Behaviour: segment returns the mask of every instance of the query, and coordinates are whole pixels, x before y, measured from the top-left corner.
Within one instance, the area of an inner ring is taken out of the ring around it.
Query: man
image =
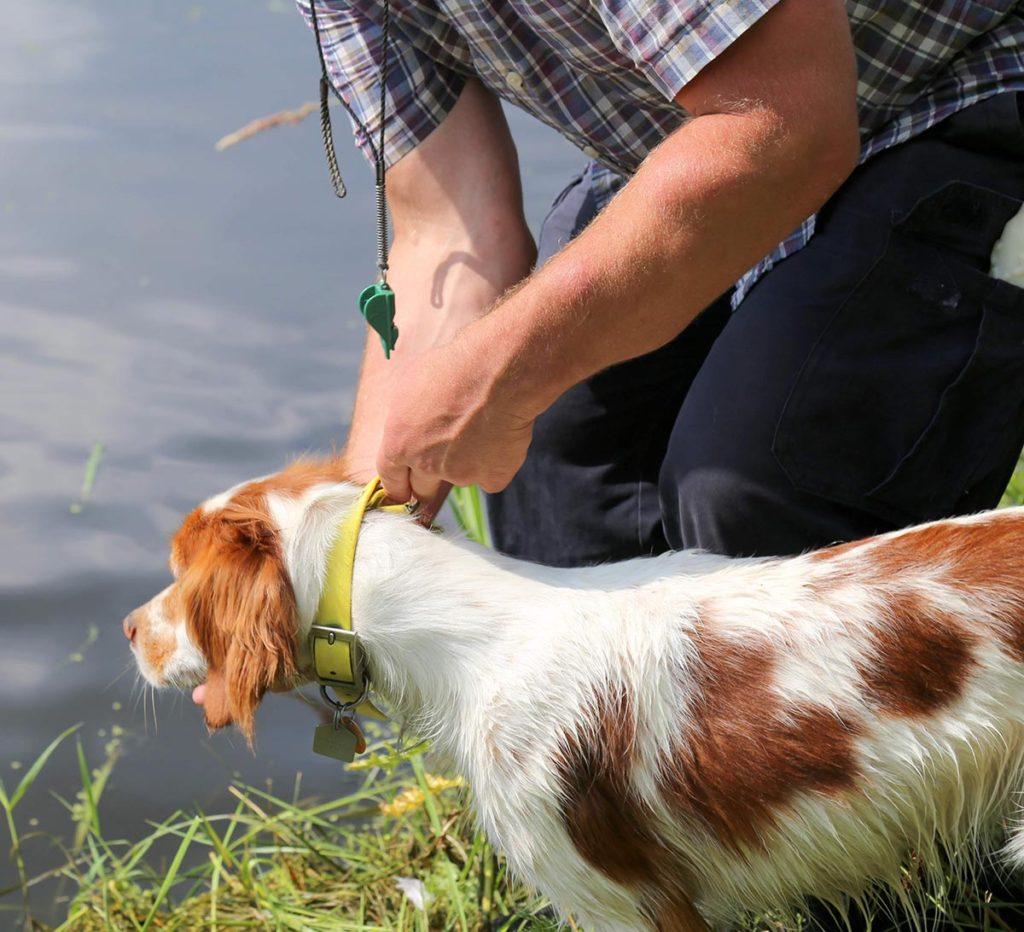
[[[366,477],[378,471],[395,499],[437,499],[446,483],[479,483],[487,492],[496,544],[505,552],[554,565],[580,565],[693,546],[735,555],[784,554],[996,503],[1024,442],[1024,291],[988,275],[991,250],[1024,198],[1024,7],[1013,0],[574,0],[392,0],[386,143],[394,241],[390,258],[401,339],[390,363],[369,338],[347,451]],[[535,248],[524,222],[516,154],[497,98],[512,101],[559,130],[593,160],[555,204]],[[377,133],[382,0],[317,0],[331,79],[373,135]]]

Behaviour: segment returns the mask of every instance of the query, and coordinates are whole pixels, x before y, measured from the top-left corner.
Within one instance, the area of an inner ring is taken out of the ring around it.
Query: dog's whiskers
[[[116,683],[133,670],[135,666],[134,660],[129,660],[120,672],[114,675],[112,679],[102,688],[101,692],[106,692],[112,688]]]

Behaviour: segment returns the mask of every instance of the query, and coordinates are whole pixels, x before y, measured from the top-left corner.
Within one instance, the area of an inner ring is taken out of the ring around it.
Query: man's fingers
[[[392,501],[402,503],[407,502],[414,496],[408,467],[394,464],[384,457],[380,456],[377,463],[377,469],[383,486],[388,496]]]

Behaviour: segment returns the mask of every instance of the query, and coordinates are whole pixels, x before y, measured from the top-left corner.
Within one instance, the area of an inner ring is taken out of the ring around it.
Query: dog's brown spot
[[[930,715],[953,703],[962,693],[975,662],[972,650],[973,638],[955,617],[928,604],[921,597],[911,593],[890,597],[880,624],[871,632],[872,645],[867,655],[858,661],[857,667],[869,697],[874,699],[885,713],[898,716],[916,717]]]
[[[965,523],[948,521],[917,528],[881,542],[872,554],[872,571],[883,578],[896,579],[915,573],[930,572],[939,583],[964,591],[972,598],[978,598],[979,617],[985,613],[994,624],[994,632],[1015,659],[1024,663],[1024,511],[1016,509]]]
[[[695,638],[698,652],[691,674],[694,686],[689,725],[675,747],[672,758],[664,761],[661,778],[664,796],[675,808],[704,822],[722,843],[734,848],[757,843],[763,829],[772,825],[776,816],[800,794],[811,792],[833,794],[854,788],[858,772],[853,743],[860,729],[857,723],[825,708],[807,704],[784,706],[773,688],[776,664],[772,647],[762,636],[727,637],[704,628]]]
[[[900,574],[939,567],[943,568],[950,583],[973,589],[997,590],[1018,588],[1024,579],[1021,556],[1024,545],[1024,513],[1015,511],[968,522],[947,521],[923,526],[879,541],[870,553],[872,566],[889,578],[898,579]]]
[[[212,518],[198,507],[188,514],[172,539],[170,551],[170,562],[172,570],[178,575],[193,559],[212,523]]]
[[[297,460],[281,471],[268,477],[245,486],[240,492],[260,496],[273,492],[285,495],[299,495],[316,485],[351,481],[350,473],[346,462],[340,458],[317,460]]]
[[[589,720],[581,722],[577,730],[565,736],[555,760],[563,791],[562,815],[566,831],[581,857],[611,880],[626,885],[647,885],[655,882],[663,847],[648,823],[648,814],[631,786],[630,775],[635,753],[636,719],[632,700],[621,687],[608,695],[598,695]]]
[[[1018,662],[1024,661],[1024,509],[1012,509],[969,521],[942,521],[864,542],[855,542],[817,552],[810,557],[816,563],[831,563],[838,573],[851,556],[857,561],[857,573],[867,584],[876,579],[897,581],[914,576],[927,576],[936,585],[949,587],[978,601],[978,621],[993,621],[992,630]]]

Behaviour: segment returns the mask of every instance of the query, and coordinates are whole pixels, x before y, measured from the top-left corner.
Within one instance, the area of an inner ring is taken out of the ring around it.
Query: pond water
[[[209,737],[188,699],[162,695],[146,717],[119,624],[125,612],[166,584],[167,541],[183,513],[203,498],[242,479],[275,469],[297,452],[327,449],[344,439],[361,338],[353,298],[373,273],[371,178],[337,116],[339,148],[350,197],[339,203],[330,192],[315,117],[297,127],[276,129],[219,155],[212,146],[220,136],[253,118],[315,97],[317,71],[311,37],[294,8],[283,0],[212,0],[205,4],[143,0],[51,0],[43,6],[6,2],[0,10],[0,605],[0,776],[9,787],[51,738],[76,721],[90,762],[100,763],[105,743],[121,729],[123,750],[101,807],[107,837],[135,837],[179,807],[228,808],[231,780],[289,788],[301,769],[304,792],[327,795],[343,788],[344,773],[309,752],[313,717],[299,702],[270,698],[260,714],[256,757],[232,733]],[[551,199],[584,159],[552,132],[522,115],[512,115],[534,229]],[[79,784],[73,744],[62,746],[20,808],[22,827],[67,834],[68,818],[53,793],[72,797]],[[105,448],[90,498],[78,503],[87,461],[97,443]],[[55,850],[44,836],[25,843],[32,866],[53,863]],[[0,863],[0,889],[14,881],[8,866]]]

